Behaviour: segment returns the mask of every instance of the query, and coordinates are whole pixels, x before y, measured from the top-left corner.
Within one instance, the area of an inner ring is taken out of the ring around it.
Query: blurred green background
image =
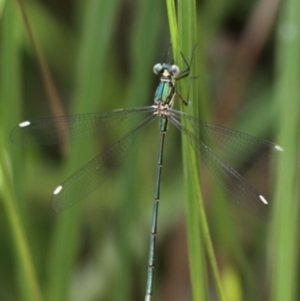
[[[166,2],[160,0],[14,1],[1,0],[0,5],[0,178],[1,199],[0,222],[0,300],[46,300],[51,301],[76,300],[143,300],[147,267],[150,222],[154,187],[158,141],[157,126],[155,122],[140,134],[124,164],[100,188],[81,203],[64,212],[57,214],[50,208],[51,193],[56,186],[140,121],[136,116],[127,122],[94,138],[59,146],[13,145],[9,138],[12,128],[21,121],[57,115],[106,111],[121,108],[151,105],[157,80],[152,71],[153,64],[162,62],[170,42],[170,32]],[[194,35],[198,41],[196,50],[198,78],[191,82],[200,89],[199,98],[190,100],[198,105],[201,118],[279,143],[286,150],[268,171],[257,166],[240,165],[237,169],[270,201],[273,211],[273,220],[268,223],[261,222],[231,204],[230,196],[226,196],[204,169],[201,175],[204,204],[221,281],[217,284],[211,268],[212,258],[204,255],[204,262],[201,268],[205,277],[190,276],[186,228],[185,205],[187,201],[183,175],[180,133],[171,125],[166,141],[159,216],[153,300],[278,300],[282,301],[299,300],[298,202],[299,198],[298,181],[300,49],[300,1],[286,0],[280,4],[278,0],[240,1],[178,1],[178,10],[183,16],[185,6],[191,10],[197,26],[181,34],[182,44],[184,35]],[[201,298],[195,291],[195,286],[202,291]],[[191,53],[183,53],[188,59]],[[178,45],[184,51],[185,45]],[[199,222],[199,229],[204,230]]]

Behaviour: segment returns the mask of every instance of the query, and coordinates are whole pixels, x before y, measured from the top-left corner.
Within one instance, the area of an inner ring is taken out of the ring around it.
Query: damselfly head
[[[173,64],[164,64],[166,63],[160,64],[162,63],[158,63],[153,66],[153,71],[156,75],[163,74],[165,70],[166,71],[172,76],[177,76],[180,72],[180,70],[178,66]]]

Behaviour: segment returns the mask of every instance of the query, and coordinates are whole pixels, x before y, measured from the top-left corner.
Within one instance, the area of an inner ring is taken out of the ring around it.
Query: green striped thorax
[[[173,101],[175,94],[176,90],[175,85],[176,80],[176,76],[180,74],[180,70],[178,66],[176,65],[169,64],[163,63],[164,64],[159,63],[155,65],[154,64],[153,71],[155,74],[160,76],[160,83],[159,83],[154,96],[154,100],[155,104],[162,103],[169,106],[167,107],[172,107],[173,105]]]

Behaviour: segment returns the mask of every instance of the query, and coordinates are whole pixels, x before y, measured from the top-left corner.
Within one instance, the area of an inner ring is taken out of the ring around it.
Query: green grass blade
[[[12,247],[17,258],[14,270],[19,272],[20,277],[19,288],[16,294],[16,299],[21,300],[43,301],[42,295],[29,246],[27,229],[24,225],[26,205],[19,189],[22,175],[22,166],[20,156],[10,142],[9,138],[9,134],[13,125],[18,121],[15,121],[19,118],[21,93],[19,72],[20,68],[20,45],[17,33],[20,28],[17,20],[18,13],[13,2],[7,2],[4,8],[1,21],[0,66],[0,102],[1,106],[0,141],[0,188],[6,217],[8,222],[13,243]],[[13,287],[12,283],[6,283],[11,287]],[[16,113],[16,115],[10,113],[12,112]]]
[[[202,197],[200,188],[199,159],[195,153],[185,136],[182,140],[183,146],[183,156],[184,172],[186,195],[187,224],[190,266],[190,270],[193,296],[193,300],[208,300],[206,273],[205,254],[203,246],[205,232],[201,230],[203,218],[206,220],[204,210]],[[179,35],[181,43],[181,51],[186,55],[192,52],[192,48],[196,45],[196,6],[195,1],[190,1],[183,3],[183,1],[178,1],[178,19]],[[198,98],[199,92],[197,84],[193,83],[189,97],[191,101],[189,107],[185,108],[183,104],[180,105],[182,110],[186,110],[190,114],[199,115],[198,104]],[[197,51],[192,66],[192,75],[198,75],[198,60]],[[186,93],[187,89],[180,90]]]
[[[199,183],[200,183],[200,176],[197,168],[199,165],[199,158],[195,154],[188,141],[184,140],[185,147],[188,151],[187,156],[193,160],[188,159],[189,166],[187,170],[187,178],[192,175],[190,179],[187,179],[188,191],[194,190],[193,197],[198,201],[198,205],[200,218],[199,222],[201,226],[203,239],[208,256],[217,290],[220,300],[224,301],[225,297],[223,292],[220,275],[213,247],[205,211]],[[189,6],[185,1],[179,0],[178,3],[178,19],[180,32],[180,36],[182,43],[183,50],[186,44],[188,46],[186,51],[191,49],[197,42],[197,35],[196,30],[197,26],[195,1],[189,1]],[[192,87],[191,96],[193,101],[189,112],[199,118],[200,109],[200,96],[206,95],[205,87],[202,83],[200,91],[196,82]],[[199,65],[197,55],[193,65],[194,71],[196,75],[200,74],[200,78],[204,79],[206,71],[204,68],[205,65],[203,61]],[[192,212],[195,204],[190,204],[190,212]],[[202,45],[197,46],[201,49],[205,46],[199,41]],[[195,279],[195,286],[200,279]],[[197,67],[201,65],[203,69]],[[194,237],[190,238],[194,240]]]
[[[278,130],[279,144],[284,148],[284,152],[280,156],[278,164],[278,175],[276,181],[276,189],[275,194],[276,200],[274,218],[271,227],[272,234],[269,247],[272,260],[269,262],[272,277],[271,280],[271,300],[277,301],[281,300],[290,301],[300,299],[296,296],[298,289],[298,273],[297,268],[299,264],[299,241],[298,237],[299,219],[299,170],[298,165],[299,157],[298,153],[299,145],[299,135],[300,105],[299,101],[300,97],[299,89],[300,71],[300,67],[298,63],[300,52],[300,41],[298,33],[300,26],[299,12],[300,8],[300,2],[296,0],[289,0],[282,3],[280,20],[278,25],[277,48],[277,81],[275,99],[280,112],[279,117]]]
[[[2,138],[0,144],[1,150],[0,159],[1,169],[1,173],[0,175],[2,179],[1,187],[3,199],[4,206],[7,213],[8,219],[10,226],[15,245],[15,249],[17,254],[19,265],[24,283],[27,292],[24,292],[23,295],[24,300],[42,301],[43,300],[40,288],[38,283],[34,266],[30,252],[28,242],[24,230],[24,226],[21,219],[18,209],[16,205],[16,200],[13,194],[13,186],[9,175],[7,157],[5,153],[5,149],[3,146],[3,140]],[[1,135],[3,139],[3,132]]]
[[[184,172],[186,181],[187,197],[189,201],[187,203],[187,216],[189,247],[189,252],[192,286],[194,300],[205,300],[207,297],[205,277],[205,265],[204,257],[201,245],[199,226],[202,228],[202,239],[204,240],[210,263],[212,267],[214,277],[220,299],[225,300],[216,260],[214,253],[202,199],[199,185],[200,179],[198,171],[199,161],[190,145],[187,139],[183,139],[184,167]],[[196,30],[197,25],[196,18],[196,6],[194,1],[178,1],[178,17],[179,39],[181,43],[181,50],[185,53],[191,53],[193,48],[196,44],[196,39],[197,35]],[[199,95],[203,96],[207,95],[205,85],[201,83],[201,91],[195,83],[190,92],[191,105],[187,109],[188,112],[199,117]],[[198,59],[196,54],[192,68],[192,75],[201,73],[200,78],[204,79],[205,75],[204,62],[201,62],[202,70],[198,69]],[[171,15],[170,20],[174,21],[170,22],[171,32],[177,27],[173,24],[176,17],[171,14],[174,10],[171,4],[169,4]],[[181,59],[177,52],[177,60]],[[172,37],[178,35],[175,33],[171,34]],[[183,86],[180,91],[186,91]],[[182,109],[186,109],[181,105]],[[198,285],[202,282],[202,286]]]
[[[185,187],[187,200],[186,205],[187,224],[190,270],[192,288],[193,300],[206,300],[207,296],[205,264],[201,232],[200,230],[199,207],[198,199],[201,199],[201,193],[199,189],[199,179],[197,159],[187,140],[183,138],[183,152]],[[183,52],[185,56],[190,55],[192,49],[196,43],[195,38],[191,32],[195,33],[195,29],[188,28],[187,37],[183,38],[184,26],[183,22],[185,17],[185,13],[193,6],[195,7],[195,3],[185,3],[186,7],[179,2],[178,3],[179,26],[177,28],[177,16],[175,10],[175,5],[173,1],[167,1],[170,29],[172,40],[172,44],[175,60],[182,69],[183,67],[182,59],[179,53]],[[190,99],[197,99],[197,88],[193,87],[191,93]],[[179,84],[180,90],[182,95],[187,95],[187,89],[183,86],[182,81]],[[192,68],[192,73],[197,71],[193,68],[197,65],[195,57]],[[188,24],[189,26],[193,21],[194,15]],[[197,168],[192,168],[191,161],[193,164]],[[185,40],[179,40],[179,36],[184,39]],[[195,101],[193,101],[192,106],[194,105]]]

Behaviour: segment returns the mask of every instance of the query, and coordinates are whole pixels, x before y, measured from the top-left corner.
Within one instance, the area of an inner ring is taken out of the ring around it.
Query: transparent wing
[[[278,145],[269,141],[259,138],[240,132],[221,126],[209,123],[201,120],[197,118],[176,110],[170,108],[171,115],[177,118],[187,120],[195,131],[199,131],[200,139],[207,145],[214,147],[222,152],[234,155],[245,161],[256,163],[256,157],[259,153],[265,156],[261,161],[263,165],[267,165],[275,152],[284,150]]]
[[[14,128],[11,133],[11,139],[14,143],[21,144],[28,142],[28,135],[32,135],[35,139],[36,143],[41,144],[52,144],[64,142],[71,139],[78,139],[91,136],[100,132],[101,131],[114,126],[118,124],[131,114],[144,113],[154,111],[153,106],[146,107],[127,109],[120,109],[110,112],[75,115],[38,119],[30,121],[24,121]]]
[[[54,210],[59,211],[66,209],[83,199],[98,187],[105,181],[115,168],[119,167],[122,162],[128,153],[133,143],[137,133],[141,128],[150,122],[157,116],[151,115],[138,126],[127,134],[122,138],[76,172],[54,190],[51,201]]]
[[[262,220],[266,220],[268,217],[268,203],[266,199],[251,185],[235,170],[223,161],[216,155],[212,151],[208,146],[207,146],[188,130],[177,120],[170,115],[170,119],[176,127],[185,133],[194,149],[200,153],[201,162],[205,165],[215,179],[233,198],[237,203],[243,206]]]

